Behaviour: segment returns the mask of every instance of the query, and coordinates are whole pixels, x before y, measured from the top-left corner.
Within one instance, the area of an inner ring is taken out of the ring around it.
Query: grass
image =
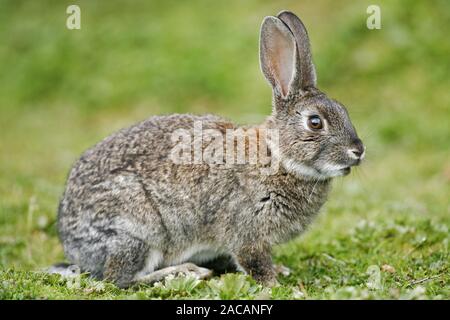
[[[67,1],[20,2],[8,0],[0,2],[0,61],[2,68],[0,78],[0,299],[145,299],[187,298],[256,299],[450,299],[449,249],[450,203],[449,110],[450,106],[449,45],[447,32],[450,10],[448,2],[377,1],[382,11],[382,29],[372,31],[365,28],[366,10],[371,1],[320,1],[310,2],[226,1],[155,2],[139,0],[133,7],[118,1],[76,1],[82,9],[82,30],[69,32],[65,27]],[[64,259],[55,228],[56,209],[68,170],[81,152],[115,130],[155,114],[178,112],[217,113],[241,123],[257,122],[270,112],[270,91],[259,71],[257,55],[258,29],[263,16],[276,13],[286,7],[302,16],[310,32],[320,88],[347,105],[354,123],[367,147],[367,162],[349,177],[335,181],[330,199],[307,234],[274,249],[274,262],[290,267],[293,273],[279,278],[281,285],[270,290],[239,274],[231,274],[205,281],[183,278],[170,279],[156,286],[122,290],[109,283],[93,281],[84,275],[79,279],[69,279],[37,272],[42,268]]]

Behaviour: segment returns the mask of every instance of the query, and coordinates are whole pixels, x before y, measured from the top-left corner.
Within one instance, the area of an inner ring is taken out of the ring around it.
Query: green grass
[[[381,299],[450,299],[449,247],[450,207],[450,94],[448,24],[450,13],[449,1],[377,1],[382,10],[382,30],[369,31],[365,26],[366,8],[372,1],[318,1],[301,3],[297,1],[188,1],[138,1],[132,6],[122,1],[76,1],[82,9],[82,30],[70,31],[65,28],[65,8],[74,1],[0,1],[0,170],[0,299],[164,299],[168,298]],[[83,275],[78,281],[36,271],[64,259],[55,228],[56,209],[69,168],[81,152],[115,130],[155,114],[178,112],[217,113],[241,123],[257,122],[270,112],[270,90],[259,70],[257,54],[259,26],[263,16],[273,14],[284,8],[297,12],[308,26],[319,80],[319,87],[345,104],[367,148],[367,162],[350,176],[335,181],[333,191],[319,218],[305,235],[274,250],[274,261],[293,269],[289,276],[279,276],[280,286],[270,290],[241,275],[233,274],[205,281],[182,278],[169,280],[157,286],[121,290],[111,284],[94,281]]]

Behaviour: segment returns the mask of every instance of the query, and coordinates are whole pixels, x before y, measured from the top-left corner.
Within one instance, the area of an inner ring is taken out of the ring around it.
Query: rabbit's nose
[[[347,152],[350,158],[357,160],[363,160],[365,155],[365,147],[360,139],[355,139],[354,144],[353,142],[353,147],[347,150]]]
[[[352,149],[348,150],[348,152],[351,158],[358,159],[360,159],[364,152],[365,151],[361,151],[357,149]]]

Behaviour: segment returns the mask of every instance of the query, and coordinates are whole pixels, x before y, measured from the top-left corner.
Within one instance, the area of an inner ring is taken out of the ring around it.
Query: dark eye
[[[323,124],[321,118],[318,116],[317,115],[313,115],[308,118],[307,123],[310,129],[315,130],[319,130],[323,128]]]

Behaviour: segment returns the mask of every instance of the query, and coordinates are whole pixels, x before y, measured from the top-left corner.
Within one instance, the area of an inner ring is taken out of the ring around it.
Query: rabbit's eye
[[[316,115],[314,115],[309,117],[307,123],[310,128],[311,129],[315,130],[319,130],[323,128],[323,126],[322,121],[320,117]]]

